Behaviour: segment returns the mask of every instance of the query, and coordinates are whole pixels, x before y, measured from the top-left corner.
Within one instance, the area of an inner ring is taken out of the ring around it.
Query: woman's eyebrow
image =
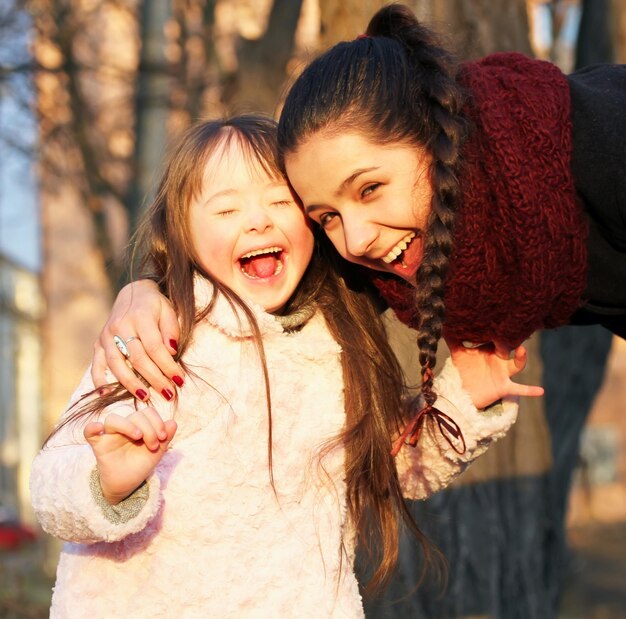
[[[336,193],[338,194],[342,191],[353,182],[359,176],[365,173],[379,169],[379,166],[373,166],[368,168],[361,168],[356,170],[348,177],[341,183]]]
[[[335,196],[339,196],[343,191],[361,175],[368,172],[378,170],[380,166],[374,166],[366,168],[360,168],[353,171],[346,179],[342,181],[337,189],[334,193]],[[320,204],[311,204],[309,205],[304,205],[305,214],[309,215],[311,212],[324,207]]]

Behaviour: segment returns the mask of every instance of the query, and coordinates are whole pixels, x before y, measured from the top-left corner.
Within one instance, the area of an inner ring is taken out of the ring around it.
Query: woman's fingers
[[[175,388],[184,385],[184,372],[171,356],[178,350],[179,327],[176,315],[168,301],[155,288],[152,282],[136,282],[133,289],[120,291],[121,308],[132,301],[137,305],[120,312],[114,305],[114,312],[100,335],[99,344],[104,351],[105,362],[116,378],[130,391],[135,393],[142,387],[133,370],[144,378],[147,383],[167,400],[172,399]],[[125,358],[114,342],[114,336],[118,336],[124,344],[129,357]],[[98,371],[102,364],[98,359]],[[132,370],[128,367],[127,361],[132,366]]]
[[[94,350],[91,369],[91,374],[94,386],[97,388],[102,387],[109,382],[106,376],[106,372],[107,366],[104,351],[98,340],[94,345]]]
[[[182,369],[173,359],[169,351],[165,346],[158,331],[143,328],[138,330],[138,335],[127,344],[129,355],[129,361],[133,368],[137,372],[159,393],[167,400],[172,399],[174,387],[181,387],[184,382],[184,373]]]
[[[544,391],[543,387],[527,385],[511,382],[510,395],[525,397],[539,397],[544,395]]]

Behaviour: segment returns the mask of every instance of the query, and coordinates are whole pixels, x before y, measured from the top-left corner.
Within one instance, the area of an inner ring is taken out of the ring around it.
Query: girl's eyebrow
[[[223,190],[211,195],[206,199],[204,203],[207,204],[219,197],[235,195],[237,193],[237,189],[232,188],[231,189]]]

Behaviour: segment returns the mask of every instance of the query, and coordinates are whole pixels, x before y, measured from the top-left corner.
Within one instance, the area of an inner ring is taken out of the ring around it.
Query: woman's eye
[[[278,201],[272,202],[272,206],[289,206],[293,204],[293,201],[291,200],[282,200]]]
[[[324,213],[319,217],[319,222],[322,227],[326,227],[327,226],[335,219],[336,215],[336,213]]]
[[[361,198],[365,198],[372,194],[377,188],[381,186],[381,184],[379,183],[373,183],[369,185],[368,185],[361,190]]]

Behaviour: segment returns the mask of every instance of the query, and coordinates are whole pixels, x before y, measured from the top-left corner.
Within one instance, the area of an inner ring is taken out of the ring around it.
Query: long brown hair
[[[445,309],[444,288],[452,246],[454,221],[460,198],[458,174],[461,164],[461,147],[467,132],[467,124],[461,113],[464,95],[455,79],[456,65],[452,57],[438,42],[434,34],[420,23],[410,9],[400,4],[391,4],[379,10],[371,19],[364,36],[350,42],[339,43],[316,59],[304,70],[289,91],[279,120],[278,139],[282,156],[295,151],[309,137],[322,130],[338,133],[345,131],[358,131],[369,139],[382,143],[403,142],[425,148],[431,155],[430,178],[433,194],[430,213],[424,237],[423,259],[416,275],[417,284],[415,300],[420,320],[417,338],[422,375],[422,392],[427,407],[437,400],[433,388],[433,374],[438,341],[442,334]]]
[[[314,256],[297,289],[283,311],[291,314],[312,301],[324,317],[332,335],[341,346],[346,418],[345,430],[336,440],[344,444],[348,511],[357,533],[357,541],[368,550],[378,564],[366,590],[374,591],[387,582],[397,559],[401,521],[405,522],[423,544],[427,556],[430,550],[404,502],[394,459],[390,453],[392,438],[403,424],[403,381],[401,368],[389,345],[377,304],[370,291],[362,285],[353,266],[338,258],[323,235],[318,234]],[[270,388],[261,335],[253,314],[236,294],[203,270],[195,258],[188,223],[189,205],[201,187],[205,164],[218,145],[236,140],[253,163],[260,164],[268,173],[282,178],[277,152],[276,125],[271,119],[255,116],[240,116],[228,119],[201,123],[188,130],[170,159],[154,201],[146,213],[136,237],[141,274],[154,280],[173,305],[180,320],[180,343],[177,358],[180,362],[189,344],[194,325],[210,312],[217,295],[222,294],[236,307],[244,312],[252,327],[260,357],[260,365],[265,379],[270,431],[268,438],[268,462],[271,476],[271,407]],[[119,385],[114,392],[92,401],[72,415],[69,420],[101,412],[109,403],[131,396]],[[214,294],[210,304],[199,313],[195,309],[193,280],[198,273],[213,284]]]

